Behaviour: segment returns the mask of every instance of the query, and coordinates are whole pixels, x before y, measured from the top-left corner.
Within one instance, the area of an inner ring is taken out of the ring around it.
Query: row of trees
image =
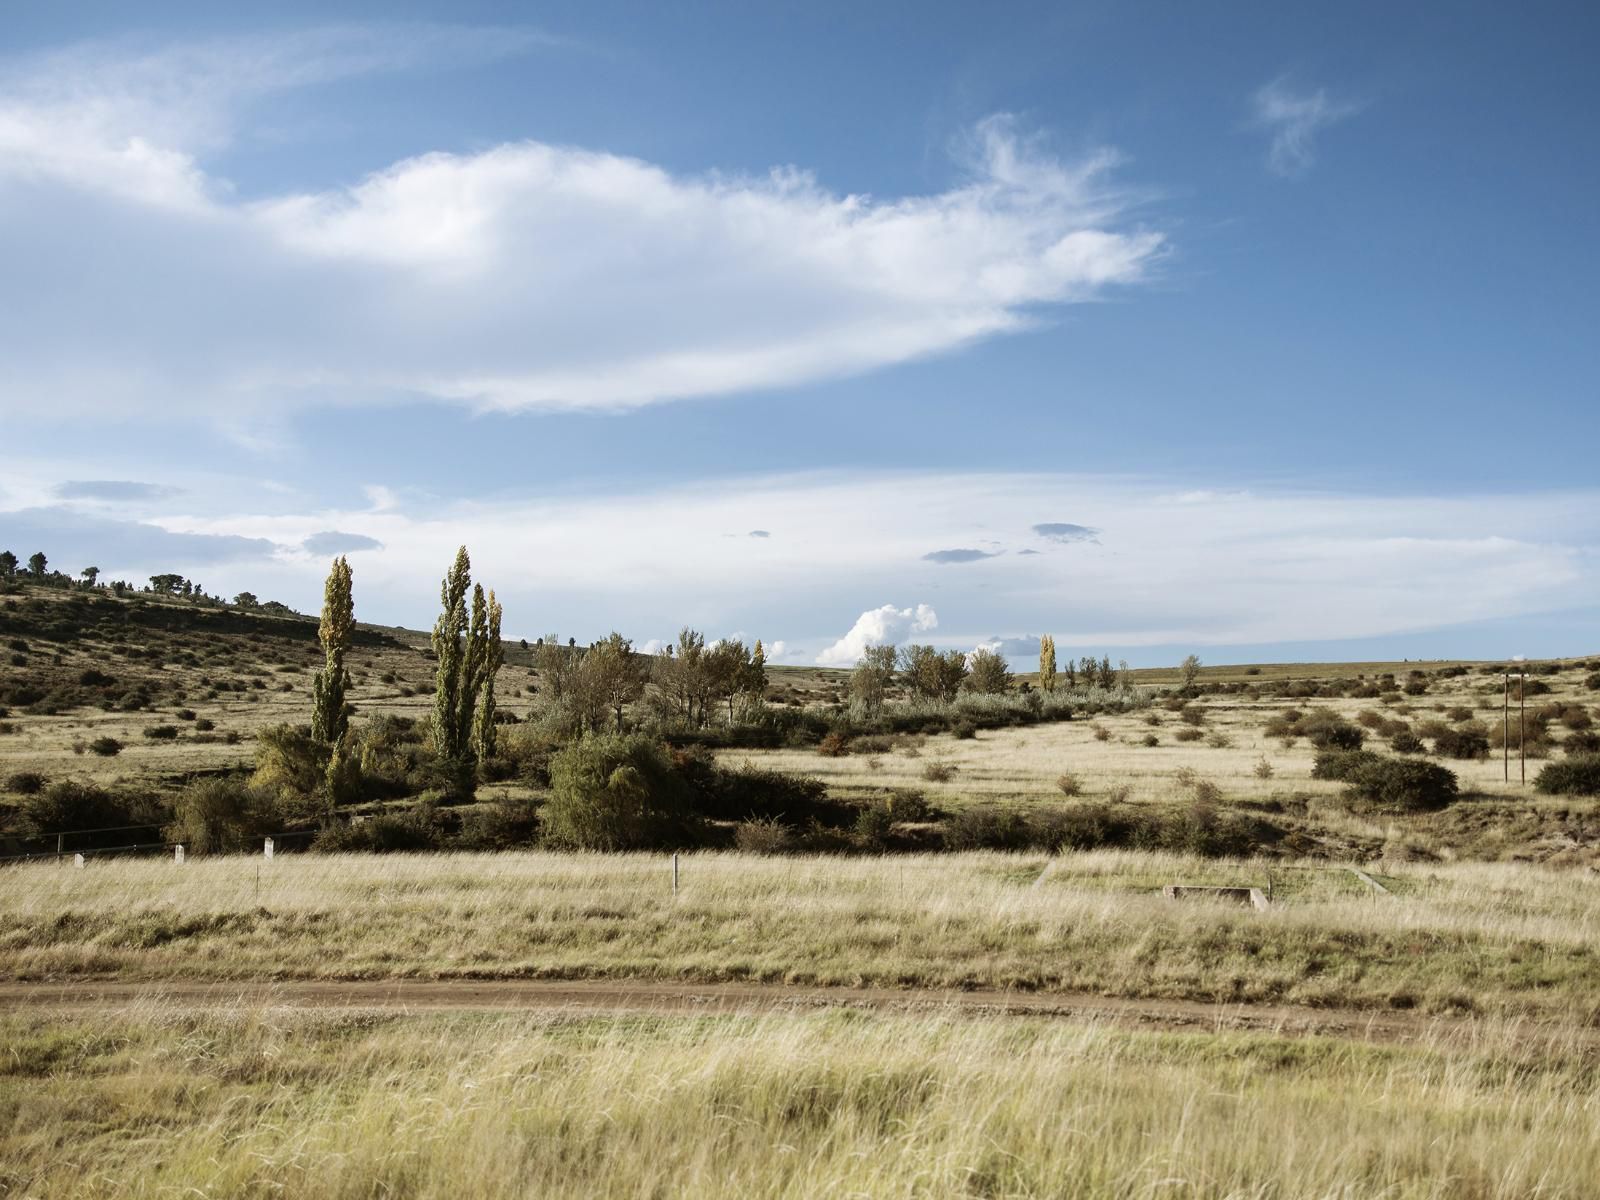
[[[871,713],[881,708],[891,688],[899,684],[919,699],[949,702],[961,691],[983,694],[1002,694],[1010,690],[1014,679],[1002,655],[983,647],[969,653],[958,650],[940,651],[931,645],[917,644],[901,647],[889,644],[867,647],[851,675],[850,694]]]

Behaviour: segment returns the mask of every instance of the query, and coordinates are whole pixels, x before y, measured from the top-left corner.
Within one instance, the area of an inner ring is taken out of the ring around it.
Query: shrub
[[[249,785],[272,796],[283,810],[293,815],[308,815],[321,807],[318,795],[324,784],[329,755],[328,748],[311,739],[308,726],[279,725],[262,729],[257,736],[255,768]]]
[[[100,736],[88,742],[88,749],[97,756],[110,757],[119,754],[124,747],[122,743],[115,738],[108,736]]]
[[[196,720],[196,715],[194,711],[188,708],[184,708],[179,710],[175,713],[175,717],[180,720],[187,721],[192,721]]]
[[[1142,744],[1149,749],[1157,746],[1161,743],[1159,737],[1153,733],[1146,733],[1141,740]]]
[[[195,730],[198,732],[209,732],[215,729],[215,722],[209,718],[200,717],[195,720]]]
[[[894,788],[889,790],[885,803],[887,809],[896,822],[920,822],[932,819],[938,815],[936,810],[927,800],[922,791],[912,788]]]
[[[440,834],[428,811],[420,809],[405,814],[381,814],[359,822],[338,822],[322,829],[312,843],[312,850],[331,853],[360,853],[420,852],[439,849],[441,841]]]
[[[840,757],[850,754],[848,738],[842,732],[834,731],[825,735],[819,742],[817,746],[818,754],[828,757]]]
[[[757,818],[752,820],[740,822],[735,829],[735,845],[740,851],[761,854],[782,854],[793,848],[795,836],[790,828],[775,818]]]
[[[881,850],[885,845],[893,825],[893,818],[885,806],[871,805],[860,810],[853,831],[855,839],[863,848],[870,850]]]
[[[1600,690],[1600,673],[1596,673],[1588,676],[1584,681],[1584,687],[1589,690]]]
[[[503,850],[531,844],[538,838],[538,807],[526,797],[500,796],[491,802],[477,805],[466,812],[455,844],[464,849],[479,850]]]
[[[210,778],[195,781],[180,791],[174,805],[174,819],[165,832],[166,840],[182,843],[195,853],[234,853],[253,849],[255,841],[277,827],[278,816],[269,798],[251,789],[239,779]]]
[[[1548,764],[1543,767],[1534,781],[1535,790],[1545,794],[1566,795],[1600,795],[1600,754],[1582,754]]]
[[[1486,734],[1474,728],[1445,729],[1434,737],[1435,753],[1457,759],[1477,759],[1486,755],[1489,748],[1489,740]]]
[[[1568,757],[1600,754],[1600,734],[1590,731],[1583,731],[1571,735],[1563,742],[1563,749]]]
[[[956,851],[984,849],[1011,850],[1027,848],[1030,839],[1027,823],[1020,814],[1010,810],[1003,810],[989,806],[974,806],[960,810],[946,821],[943,833],[946,847]]]
[[[163,813],[148,796],[137,793],[114,794],[94,785],[62,779],[48,785],[38,793],[26,797],[21,806],[21,827],[26,836],[37,837],[47,833],[102,830],[107,832],[83,835],[75,840],[76,847],[91,845],[120,845],[139,840],[156,841]]]
[[[1373,760],[1357,766],[1346,776],[1348,797],[1407,811],[1429,811],[1446,807],[1458,797],[1458,786],[1455,774],[1438,764],[1408,759],[1389,759],[1373,756]]]
[[[922,777],[926,780],[933,782],[949,782],[958,772],[959,768],[954,764],[944,762],[928,763],[922,771]]]
[[[1079,795],[1081,791],[1081,784],[1077,777],[1069,772],[1063,772],[1056,780],[1057,789],[1065,796],[1072,797]]]
[[[977,727],[972,721],[965,719],[957,721],[951,730],[957,739],[966,740],[976,739]]]
[[[1109,729],[1103,726],[1097,724],[1092,727],[1095,740],[1103,742],[1109,740],[1111,736]]]
[[[170,725],[157,725],[144,728],[141,732],[143,737],[154,740],[173,740],[177,738],[179,732],[176,726]]]
[[[1233,747],[1233,741],[1227,734],[1219,730],[1211,732],[1206,738],[1206,742],[1209,747],[1215,749],[1225,749]]]
[[[1312,772],[1312,779],[1336,781],[1348,781],[1360,768],[1382,760],[1380,755],[1366,750],[1329,750],[1318,753],[1315,757]]]
[[[1390,742],[1390,746],[1395,752],[1403,754],[1416,754],[1424,752],[1425,746],[1421,739],[1409,730],[1404,730],[1395,734]]]
[[[692,843],[699,831],[691,810],[689,788],[674,770],[663,745],[644,735],[608,735],[586,738],[553,756],[550,766],[552,794],[541,814],[544,838],[553,845],[585,849],[618,850],[668,847]]]
[[[1271,763],[1263,756],[1258,760],[1253,769],[1253,773],[1256,778],[1264,780],[1273,778],[1274,774],[1274,769]]]
[[[1300,731],[1317,750],[1359,750],[1364,742],[1364,734],[1360,728],[1330,712],[1324,710],[1311,714],[1299,723]]]
[[[1174,735],[1175,740],[1181,743],[1188,743],[1200,740],[1204,735],[1202,730],[1192,727],[1184,727],[1177,730]]]

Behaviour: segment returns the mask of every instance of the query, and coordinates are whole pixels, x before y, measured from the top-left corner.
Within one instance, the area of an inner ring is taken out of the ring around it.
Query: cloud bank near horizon
[[[184,516],[127,505],[129,520],[110,520],[92,503],[0,512],[0,527],[39,542],[1,547],[137,579],[158,571],[201,572],[212,592],[248,590],[311,610],[318,604],[326,561],[303,547],[330,532],[380,544],[362,551],[357,566],[357,606],[377,621],[428,627],[441,574],[461,542],[469,544],[478,576],[495,586],[507,607],[507,630],[532,637],[556,629],[587,642],[616,628],[640,641],[669,639],[686,623],[717,637],[734,631],[784,644],[790,657],[849,666],[865,644],[912,637],[958,648],[1052,632],[1063,647],[1209,646],[1322,641],[1401,634],[1591,606],[1600,585],[1600,491],[1445,497],[1173,489],[1156,482],[1061,475],[895,474],[778,477],[574,500],[570,496],[442,505],[378,485],[371,508],[257,515],[200,509],[198,487],[184,480],[195,510]],[[1009,554],[953,567],[921,560],[927,546],[1030,535],[1041,506],[1079,514],[1107,532],[1103,543],[1076,541],[1070,554]],[[753,518],[785,535],[771,540],[723,536]]]

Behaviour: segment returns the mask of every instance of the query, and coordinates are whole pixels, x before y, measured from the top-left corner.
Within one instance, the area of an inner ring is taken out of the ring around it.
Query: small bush
[[[922,777],[926,780],[933,782],[949,782],[958,772],[959,768],[954,764],[943,762],[927,763],[922,772]]]
[[[175,740],[178,736],[179,732],[176,726],[170,725],[156,725],[144,728],[141,732],[143,737],[153,740]]]
[[[1082,790],[1081,784],[1077,777],[1069,772],[1063,772],[1056,780],[1057,789],[1065,796],[1072,797],[1078,796]]]
[[[761,854],[781,854],[793,849],[795,839],[793,831],[778,819],[758,818],[738,823],[735,832],[735,846],[742,852]]]
[[[37,794],[43,790],[46,781],[43,775],[37,772],[21,771],[11,775],[7,781],[8,790],[16,794],[29,796]]]
[[[1153,733],[1146,733],[1141,740],[1142,745],[1148,748],[1152,748],[1157,746],[1161,743],[1159,737]]]
[[[884,804],[896,822],[923,822],[933,819],[938,815],[937,811],[927,800],[922,791],[912,788],[895,788],[889,790]]]
[[[1263,756],[1258,760],[1253,769],[1253,773],[1256,778],[1266,780],[1273,778],[1275,773],[1272,764]]]
[[[93,754],[104,757],[110,757],[119,754],[124,747],[122,743],[115,738],[108,736],[100,736],[88,742],[88,748]]]
[[[886,807],[875,805],[861,809],[853,830],[856,841],[864,848],[870,850],[880,850],[885,846],[894,822]]]
[[[1423,753],[1426,747],[1420,738],[1409,730],[1404,730],[1395,734],[1390,742],[1391,749],[1398,753],[1405,754],[1416,754]]]
[[[179,710],[175,713],[175,717],[179,720],[188,721],[192,721],[196,720],[196,714],[192,709],[184,708]]]
[[[1174,739],[1181,743],[1189,743],[1197,741],[1206,735],[1201,729],[1186,726],[1177,730],[1174,734]]]
[[[216,727],[214,721],[209,718],[196,718],[194,727],[197,732],[208,732],[213,731]]]
[[[1434,738],[1435,752],[1446,757],[1463,760],[1482,758],[1488,753],[1489,741],[1487,735],[1478,730],[1470,728],[1446,729]]]
[[[1233,747],[1233,741],[1227,734],[1221,731],[1213,731],[1206,738],[1207,746],[1214,749],[1227,749]]]
[[[976,739],[977,727],[971,720],[961,719],[953,727],[952,732],[957,739],[966,740]]]
[[[840,757],[850,754],[848,738],[842,733],[835,731],[827,734],[820,740],[817,746],[818,754],[827,757]]]
[[[1571,757],[1600,754],[1600,734],[1588,730],[1570,735],[1563,743],[1563,749],[1566,755]]]
[[[165,832],[166,840],[184,844],[188,850],[197,853],[234,853],[256,849],[257,840],[277,827],[278,816],[269,799],[235,778],[209,778],[191,783],[179,793],[174,805],[174,819]]]
[[[1104,742],[1110,739],[1111,735],[1110,731],[1105,727],[1097,724],[1092,727],[1095,740]]]
[[[311,846],[314,851],[333,853],[381,853],[430,851],[440,848],[441,840],[439,831],[426,811],[415,811],[404,814],[383,814],[358,822],[332,824],[320,831]]]
[[[1600,754],[1585,754],[1570,757],[1544,766],[1534,781],[1534,788],[1543,794],[1600,796]]]
[[[1374,756],[1374,760],[1358,766],[1347,776],[1347,797],[1412,812],[1436,810],[1447,806],[1458,798],[1458,784],[1455,774],[1438,764],[1408,759],[1387,759]]]

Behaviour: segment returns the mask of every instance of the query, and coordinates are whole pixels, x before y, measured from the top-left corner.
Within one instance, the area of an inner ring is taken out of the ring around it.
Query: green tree
[[[643,694],[647,671],[646,659],[634,650],[630,641],[614,630],[607,638],[595,644],[584,658],[582,669],[584,684],[582,690],[602,712],[610,712],[614,717],[616,732],[622,733],[625,706],[637,701]]]
[[[745,672],[742,685],[742,692],[758,702],[764,697],[767,686],[766,653],[762,642],[758,637]]]
[[[540,813],[545,836],[553,845],[590,850],[622,850],[666,847],[691,843],[697,828],[688,788],[659,743],[641,735],[610,735],[577,741],[553,756],[550,766],[551,795]]]
[[[17,557],[12,551],[0,551],[0,577],[10,581],[15,578],[19,564]]]
[[[851,694],[871,715],[880,711],[894,680],[897,654],[894,644],[875,645],[867,646],[852,673],[850,683]]]
[[[669,648],[668,653],[656,661],[656,681],[658,686],[687,725],[697,726],[706,724],[709,695],[709,676],[706,659],[708,654],[703,634],[685,626],[680,632],[675,653]]]
[[[725,639],[713,645],[706,653],[707,688],[709,695],[727,704],[729,726],[735,722],[735,698],[744,691],[750,663],[750,653],[741,640]]]
[[[354,629],[352,574],[346,558],[341,556],[334,560],[325,583],[324,603],[318,633],[325,655],[325,666],[315,674],[312,683],[313,707],[311,725],[313,739],[336,748],[343,740],[348,728],[348,712],[345,699],[349,678],[344,663]]]
[[[253,593],[244,590],[233,598],[233,604],[241,609],[252,610],[259,606],[258,597]]]
[[[487,597],[487,623],[482,671],[482,695],[474,729],[474,748],[479,762],[490,759],[495,754],[497,736],[495,718],[495,680],[504,658],[501,636],[502,609],[491,589]]]
[[[941,653],[931,646],[914,644],[900,650],[901,676],[915,694],[924,698],[948,701],[954,698],[967,674],[966,656],[962,651],[954,650]]]
[[[40,551],[30,556],[28,568],[30,573],[36,578],[42,578],[45,574],[48,560],[44,552]]]
[[[1182,686],[1184,690],[1190,690],[1194,688],[1202,665],[1199,656],[1190,653],[1180,664],[1180,669],[1182,680]]]
[[[98,575],[100,574],[100,568],[96,566],[91,566],[83,569],[80,574],[86,581],[90,588],[96,587]]]
[[[1040,640],[1039,665],[1039,685],[1041,690],[1048,693],[1056,691],[1057,682],[1057,671],[1055,646],[1052,634],[1044,634]]]
[[[436,756],[445,781],[459,797],[471,796],[473,789],[475,759],[472,734],[487,660],[490,611],[482,586],[471,582],[470,559],[465,546],[461,547],[441,586],[442,611],[431,636],[437,662],[435,698],[432,729]],[[468,605],[469,588],[471,600],[470,615]]]
[[[1004,657],[996,652],[987,648],[978,648],[967,656],[966,664],[968,673],[962,685],[966,690],[981,694],[1002,694],[1010,690],[1012,679],[1011,673]]]

